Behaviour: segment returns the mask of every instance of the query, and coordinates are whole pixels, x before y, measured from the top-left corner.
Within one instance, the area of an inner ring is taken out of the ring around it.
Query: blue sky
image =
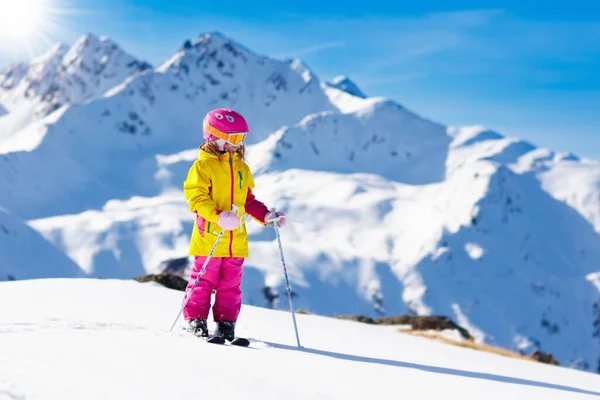
[[[75,11],[54,16],[61,28],[53,31],[50,39],[71,42],[86,31],[111,37],[130,53],[157,65],[172,55],[185,39],[194,38],[202,32],[218,30],[256,52],[278,58],[297,57],[302,59],[324,80],[340,74],[349,75],[367,95],[389,97],[425,117],[450,125],[482,124],[509,136],[517,136],[531,141],[536,145],[600,159],[600,1],[566,1],[550,6],[548,2],[492,1],[427,1],[411,2],[389,1],[367,2],[305,0],[297,2],[267,1],[217,2],[182,0],[50,0],[56,7]],[[0,52],[0,64],[5,64],[16,56]],[[40,41],[35,50],[44,48]]]

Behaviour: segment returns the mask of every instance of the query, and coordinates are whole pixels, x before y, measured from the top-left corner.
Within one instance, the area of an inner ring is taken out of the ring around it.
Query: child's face
[[[237,152],[243,143],[237,144],[239,145],[234,145],[228,142],[226,142],[225,145],[225,150],[231,153]]]
[[[243,142],[237,145],[232,144],[222,139],[217,139],[215,142],[220,151],[226,151],[232,153],[236,152],[243,144]]]

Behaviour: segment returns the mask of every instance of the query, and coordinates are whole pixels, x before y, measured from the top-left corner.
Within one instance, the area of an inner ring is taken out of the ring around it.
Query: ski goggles
[[[246,133],[227,133],[220,130],[216,128],[211,125],[204,119],[203,124],[204,130],[210,134],[216,137],[224,140],[233,145],[238,145],[242,144],[246,136]]]

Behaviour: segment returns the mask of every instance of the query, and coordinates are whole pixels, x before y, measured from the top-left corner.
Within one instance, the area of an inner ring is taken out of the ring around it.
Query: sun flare
[[[0,29],[3,35],[6,35],[5,39],[22,40],[28,40],[36,33],[36,27],[41,27],[47,17],[49,2],[46,0],[14,0],[12,1],[1,2],[3,15],[2,22]]]
[[[61,33],[66,30],[64,21],[57,20],[62,15],[67,14],[72,11],[59,7],[58,3],[69,0],[0,0],[0,52],[21,53],[25,51],[30,55],[40,48],[52,44]]]

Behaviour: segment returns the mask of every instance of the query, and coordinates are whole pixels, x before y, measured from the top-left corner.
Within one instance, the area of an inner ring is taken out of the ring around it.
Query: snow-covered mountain
[[[0,139],[4,139],[18,132],[29,124],[46,116],[65,105],[81,103],[97,98],[113,87],[121,83],[127,78],[151,68],[150,64],[138,60],[123,51],[113,42],[106,37],[98,38],[91,33],[79,39],[71,48],[63,44],[59,44],[50,49],[47,53],[28,64],[20,63],[6,68],[0,74],[0,102],[12,112],[0,120]]]
[[[447,396],[468,400],[482,399],[497,400],[515,399],[584,400],[600,396],[598,377],[588,373],[461,348],[398,332],[398,327],[374,326],[311,315],[296,315],[302,348],[297,347],[290,313],[243,306],[235,333],[251,338],[250,348],[210,344],[180,330],[168,331],[182,302],[182,292],[132,281],[100,280],[47,280],[0,283],[0,304],[7,305],[0,314],[0,372],[0,398],[13,399],[166,399],[189,398],[258,399],[363,399],[371,396],[384,397],[400,392],[404,398],[432,399]]]
[[[254,165],[258,172],[282,171],[289,169],[305,169],[347,173],[357,172],[377,174],[391,180],[414,184],[423,184],[441,181],[445,175],[445,164],[451,139],[443,126],[423,119],[393,102],[385,99],[373,98],[363,102],[362,106],[354,111],[345,113],[335,112],[325,112],[308,116],[294,126],[284,127],[263,143],[255,151]]]
[[[596,371],[600,352],[597,330],[600,284],[600,163],[548,150],[478,127],[455,129],[428,120],[387,99],[358,97],[347,88],[325,83],[298,60],[283,62],[260,56],[218,33],[210,33],[186,43],[161,67],[132,75],[100,97],[58,109],[0,142],[0,204],[37,231],[90,276],[127,278],[156,270],[163,259],[185,256],[193,223],[180,188],[200,144],[202,116],[211,108],[229,106],[249,116],[251,130],[248,160],[256,174],[256,196],[288,213],[290,224],[281,232],[297,306],[324,315],[346,314],[389,315],[406,312],[450,315],[481,341],[526,351],[536,348],[553,353],[562,363]],[[244,302],[265,306],[265,287],[285,297],[277,246],[272,230],[250,223],[251,253],[244,276]]]

